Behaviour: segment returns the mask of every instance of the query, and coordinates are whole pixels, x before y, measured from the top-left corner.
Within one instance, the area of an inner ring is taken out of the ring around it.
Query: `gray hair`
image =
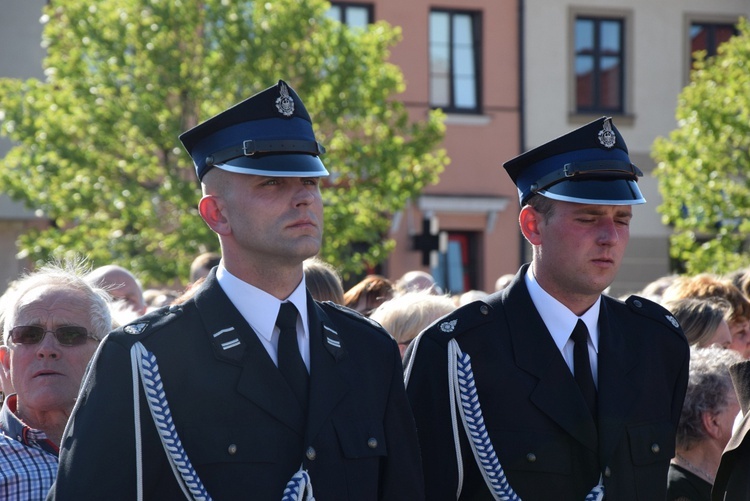
[[[109,306],[109,296],[106,291],[89,283],[84,278],[86,270],[84,261],[79,260],[62,263],[47,263],[36,271],[27,273],[11,284],[0,300],[0,318],[3,328],[3,341],[7,344],[10,329],[14,327],[18,307],[21,300],[28,292],[41,287],[54,287],[60,289],[68,289],[75,292],[82,293],[90,305],[89,309],[90,323],[94,331],[90,334],[100,340],[112,329],[112,321]]]
[[[724,349],[716,347],[706,348],[691,348],[689,375],[687,390],[677,430],[676,443],[678,448],[687,450],[697,443],[706,439],[707,435],[702,422],[703,413],[718,413],[724,410],[729,403],[728,397],[734,389],[728,367],[743,360],[742,356],[733,350]]]

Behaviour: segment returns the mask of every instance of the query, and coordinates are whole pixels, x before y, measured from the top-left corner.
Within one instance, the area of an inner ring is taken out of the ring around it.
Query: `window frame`
[[[428,15],[428,31],[427,38],[428,54],[427,58],[428,64],[428,98],[430,109],[442,109],[445,113],[452,114],[478,115],[483,113],[483,87],[482,83],[483,71],[483,20],[482,11],[444,8],[431,8]],[[475,106],[471,108],[456,106],[456,100],[454,62],[455,53],[453,43],[453,20],[456,15],[470,16],[472,26],[472,44],[474,64],[474,80]],[[449,28],[448,41],[450,56],[448,75],[448,105],[438,105],[433,102],[432,91],[433,74],[432,69],[432,33],[429,27],[432,21],[432,15],[437,13],[449,15]]]
[[[587,121],[604,115],[625,118],[629,121],[632,117],[634,66],[633,55],[634,51],[633,22],[634,13],[632,9],[591,8],[569,7],[568,12],[568,100],[569,117],[577,121]],[[596,107],[579,109],[577,102],[576,45],[576,21],[582,18],[604,20],[608,21],[613,20],[621,22],[621,45],[620,49],[622,66],[620,78],[620,105],[618,109]]]

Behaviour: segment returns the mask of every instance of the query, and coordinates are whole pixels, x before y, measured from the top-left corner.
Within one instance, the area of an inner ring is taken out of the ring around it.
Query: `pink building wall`
[[[451,197],[489,197],[508,199],[504,210],[493,212],[435,212],[442,231],[471,231],[477,233],[477,276],[473,288],[492,291],[496,279],[502,274],[515,272],[520,264],[521,235],[518,229],[518,202],[516,189],[502,168],[502,163],[520,152],[519,64],[517,3],[492,0],[460,1],[435,3],[424,0],[376,0],[370,3],[374,6],[374,18],[401,27],[403,40],[393,49],[391,60],[402,69],[407,85],[406,90],[399,98],[405,102],[414,118],[423,118],[429,108],[429,14],[431,8],[480,12],[482,20],[481,37],[481,91],[482,113],[478,115],[448,115],[444,145],[451,161],[442,174],[438,184],[427,189],[424,194]],[[421,264],[422,253],[411,249],[410,233],[421,232],[422,213],[418,209],[416,205],[407,210],[391,236],[397,240],[397,247],[383,269],[392,280],[413,269],[430,270]]]

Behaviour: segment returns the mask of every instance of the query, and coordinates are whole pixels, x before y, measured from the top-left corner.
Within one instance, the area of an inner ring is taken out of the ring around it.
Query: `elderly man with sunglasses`
[[[101,339],[112,327],[106,291],[87,284],[75,269],[49,265],[34,273],[26,275],[13,284],[3,297],[0,312],[3,318],[4,346],[0,347],[0,361],[16,392],[7,397],[0,411],[0,499],[43,500],[57,475],[59,445],[65,426],[72,411],[85,370]]]

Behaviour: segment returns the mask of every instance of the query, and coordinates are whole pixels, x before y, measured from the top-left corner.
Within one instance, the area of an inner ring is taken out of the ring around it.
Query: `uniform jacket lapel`
[[[597,450],[597,433],[594,421],[571,373],[535,307],[528,292],[524,279],[527,266],[524,266],[503,295],[503,305],[513,346],[515,360],[518,366],[538,379],[538,384],[530,396],[531,402],[558,424],[571,436],[593,451]]]
[[[303,411],[290,388],[253,330],[224,293],[216,279],[214,270],[196,295],[195,302],[202,319],[216,358],[221,362],[241,367],[241,374],[237,382],[237,392],[302,436],[305,420]]]
[[[336,326],[322,308],[314,302],[308,292],[308,310],[310,337],[311,374],[310,385],[310,399],[307,429],[307,436],[309,440],[313,440],[338,403],[342,400],[350,388],[345,375],[350,362]]]

